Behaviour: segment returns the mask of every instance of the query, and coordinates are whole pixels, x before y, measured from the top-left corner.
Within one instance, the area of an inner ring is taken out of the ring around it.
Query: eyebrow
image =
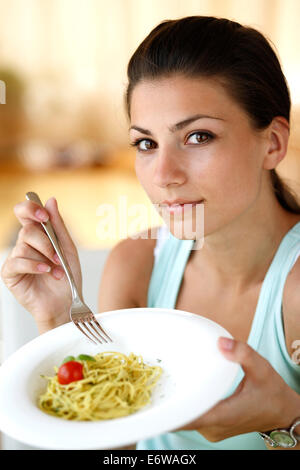
[[[224,120],[223,118],[208,115],[200,114],[196,114],[168,128],[172,133],[182,129],[191,123],[195,121],[200,119],[205,118],[220,120]],[[144,134],[148,135],[152,135],[150,130],[144,129],[137,126],[134,125],[129,128],[129,130],[134,129]]]

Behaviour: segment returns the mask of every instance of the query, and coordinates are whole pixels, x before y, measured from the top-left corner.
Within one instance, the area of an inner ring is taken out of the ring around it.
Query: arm
[[[98,312],[103,312],[113,310],[130,308],[147,307],[147,293],[154,261],[153,252],[155,245],[155,240],[147,239],[138,239],[134,240],[128,238],[118,243],[112,250],[108,257],[104,267],[98,294]]]

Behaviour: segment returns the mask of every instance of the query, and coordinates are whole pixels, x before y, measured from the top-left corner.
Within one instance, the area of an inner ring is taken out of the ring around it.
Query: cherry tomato
[[[69,383],[83,379],[83,365],[80,363],[76,361],[69,361],[64,363],[59,367],[58,372],[58,382],[61,384],[69,384]]]

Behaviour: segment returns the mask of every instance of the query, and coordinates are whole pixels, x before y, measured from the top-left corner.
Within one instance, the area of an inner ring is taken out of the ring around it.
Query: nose
[[[155,159],[155,166],[153,178],[153,183],[158,186],[163,188],[172,185],[182,185],[186,180],[186,173],[180,158],[179,152],[174,148],[170,149],[163,149],[161,147]]]

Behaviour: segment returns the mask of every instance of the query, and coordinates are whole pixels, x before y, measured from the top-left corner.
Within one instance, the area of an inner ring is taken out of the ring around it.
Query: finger
[[[239,363],[242,367],[248,378],[252,377],[260,376],[262,372],[266,369],[268,363],[264,358],[246,343],[232,339],[223,337],[218,338],[218,345],[220,350],[225,357],[229,360]]]
[[[40,252],[25,242],[18,241],[18,242],[12,250],[10,256],[10,258],[25,258],[32,259],[36,261],[40,261],[45,263],[49,263],[49,259]]]
[[[40,223],[45,222],[49,219],[49,215],[46,209],[41,207],[40,205],[32,201],[22,201],[14,206],[14,212],[17,218],[21,224],[23,226],[34,221]]]
[[[3,279],[11,279],[16,277],[22,274],[41,274],[47,272],[48,274],[51,270],[51,266],[43,262],[25,258],[8,258],[3,266],[2,271],[2,275]]]
[[[45,256],[43,256],[41,252],[28,245],[25,243],[18,243],[13,249],[11,253],[10,258],[21,258],[33,260],[51,267],[51,275],[56,279],[62,279],[65,273],[62,267],[56,266],[51,263],[49,263],[49,259]],[[44,272],[43,270],[40,272]],[[47,272],[49,271],[44,271]]]
[[[37,260],[29,258],[15,257],[17,258],[8,258],[2,268],[1,273],[3,280],[7,282],[9,288],[11,281],[17,278],[21,275],[26,274],[50,274],[54,279],[59,280],[64,278],[64,272],[62,268],[46,263],[42,260]]]
[[[52,224],[59,241],[61,245],[64,249],[74,249],[75,246],[67,228],[61,215],[58,208],[57,200],[53,197],[47,200],[45,207],[50,216],[50,220]]]
[[[15,251],[19,257],[30,257],[28,253],[27,247],[31,247],[48,259],[52,262],[58,264],[57,259],[56,253],[48,237],[41,226],[37,225],[33,223],[28,223],[22,227],[19,233],[16,247],[19,246],[13,252],[12,256],[15,256]]]

